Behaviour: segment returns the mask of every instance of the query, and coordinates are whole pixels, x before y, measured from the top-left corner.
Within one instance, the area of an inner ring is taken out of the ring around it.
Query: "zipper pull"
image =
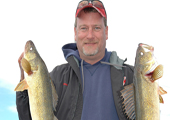
[[[124,76],[123,85],[124,86],[126,82],[126,76]]]

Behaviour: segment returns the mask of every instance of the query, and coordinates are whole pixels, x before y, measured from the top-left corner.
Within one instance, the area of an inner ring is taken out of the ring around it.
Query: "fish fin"
[[[124,89],[119,92],[121,92],[121,96],[122,96],[124,100],[122,104],[123,104],[124,111],[126,115],[127,115],[129,119],[135,119],[136,117],[135,113],[135,109],[134,94],[134,89],[133,82],[132,84],[125,86]]]
[[[163,95],[168,93],[163,89],[163,88],[159,86],[159,95]]]
[[[164,101],[161,95],[159,95],[159,102],[163,104],[164,104]]]
[[[164,103],[164,101],[161,95],[167,94],[167,93],[163,88],[159,86],[159,99],[160,103]]]
[[[56,111],[56,107],[58,102],[58,95],[56,91],[55,87],[52,80],[51,79],[50,77],[51,84],[52,90],[53,104],[54,111]]]
[[[21,63],[21,65],[24,71],[29,75],[33,73],[31,70],[31,66],[29,62],[24,58],[22,58]]]
[[[54,120],[58,120],[56,116],[54,114]]]
[[[152,79],[153,81],[157,80],[163,76],[163,65],[160,65],[156,67],[152,75]]]
[[[25,79],[23,80],[18,84],[14,90],[15,91],[22,91],[27,90],[29,86],[28,85]]]

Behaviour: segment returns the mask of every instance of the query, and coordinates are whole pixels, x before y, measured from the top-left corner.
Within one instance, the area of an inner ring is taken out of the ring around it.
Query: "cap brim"
[[[103,13],[101,12],[105,12],[105,11],[92,5],[88,5],[84,7],[78,10],[77,9],[76,18],[82,10],[89,7],[91,8],[95,8],[101,15],[101,16],[106,18],[106,15]]]

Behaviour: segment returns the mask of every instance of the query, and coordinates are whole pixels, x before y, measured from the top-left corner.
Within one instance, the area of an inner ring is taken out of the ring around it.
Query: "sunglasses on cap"
[[[103,17],[107,18],[106,13],[104,6],[102,2],[98,0],[82,0],[84,1],[80,1],[77,8],[76,13],[76,18],[82,9],[83,11],[84,8],[91,7],[96,9]]]

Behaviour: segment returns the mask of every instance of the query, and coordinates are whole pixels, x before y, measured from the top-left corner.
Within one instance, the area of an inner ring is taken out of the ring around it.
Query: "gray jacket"
[[[53,81],[57,92],[59,97],[58,104],[56,108],[57,112],[55,114],[59,120],[81,120],[82,109],[83,105],[83,101],[82,86],[80,70],[75,57],[71,56],[67,58],[68,63],[66,64],[61,65],[54,68],[50,75]],[[124,115],[122,107],[122,99],[119,91],[123,89],[123,81],[125,76],[126,78],[125,86],[133,82],[133,67],[123,63],[125,62],[119,58],[116,53],[117,52],[113,52],[110,58],[110,63],[113,64],[117,64],[115,65],[111,65],[110,69],[111,71],[111,80],[114,99],[117,112],[118,115],[120,120],[127,120],[126,116]],[[22,92],[17,92],[16,95],[16,101],[19,119],[20,120],[31,120],[31,117],[29,107],[29,102],[27,90]],[[126,66],[124,67],[119,67],[121,66]]]

